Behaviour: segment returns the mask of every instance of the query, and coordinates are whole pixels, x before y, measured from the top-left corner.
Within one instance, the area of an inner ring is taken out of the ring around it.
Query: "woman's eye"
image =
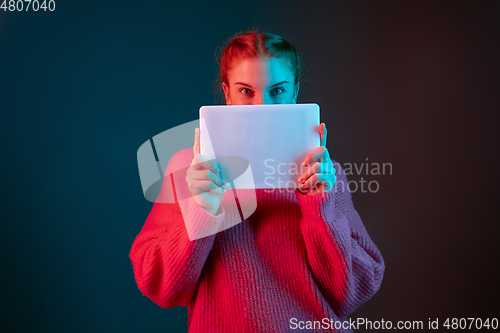
[[[285,92],[284,88],[280,87],[272,89],[270,93],[271,93],[272,96],[276,96],[281,94]]]
[[[251,95],[252,92],[248,89],[246,88],[242,88],[241,87],[240,92],[242,92],[242,94],[247,95]]]

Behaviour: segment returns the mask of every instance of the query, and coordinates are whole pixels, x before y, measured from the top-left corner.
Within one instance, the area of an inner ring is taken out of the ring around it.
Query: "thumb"
[[[327,132],[326,125],[325,123],[321,123],[320,128],[320,142],[321,142],[320,146],[326,146],[327,140]]]
[[[193,149],[194,156],[200,154],[200,139],[199,128],[196,128],[195,131],[195,137]]]

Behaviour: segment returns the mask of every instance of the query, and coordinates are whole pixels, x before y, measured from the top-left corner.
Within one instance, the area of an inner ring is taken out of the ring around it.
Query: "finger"
[[[298,187],[297,187],[300,193],[301,192],[302,194],[306,194],[307,193],[309,189],[307,188],[302,187],[300,183]]]
[[[227,189],[223,187],[219,187],[213,190],[211,190],[211,192],[220,193],[218,194],[223,194],[225,193]]]
[[[212,159],[210,160],[205,156],[201,154],[197,154],[193,159],[191,165],[192,166],[194,170],[202,170],[207,169],[211,171],[215,174],[219,174],[219,168],[216,159]]]
[[[229,186],[229,183],[226,183],[222,186],[220,186],[211,181],[201,181],[204,182],[199,188],[205,191],[210,191],[220,193],[225,193]]]
[[[317,174],[317,179],[312,179],[310,185],[311,188],[322,188],[326,191],[325,192],[330,190],[333,186],[336,180],[336,179],[335,175],[321,174]]]
[[[204,191],[209,191],[214,190],[221,187],[218,186],[218,185],[213,182],[209,180],[198,180],[196,186],[196,188],[200,189]]]
[[[327,132],[326,125],[325,123],[321,123],[320,128],[320,146],[325,146],[326,148],[327,136]]]
[[[201,166],[212,171],[215,174],[220,174],[219,170],[220,171],[218,163],[216,159],[207,159],[209,158],[201,154],[199,154],[198,157],[198,161]]]
[[[195,137],[193,149],[194,156],[200,154],[200,141],[199,128],[196,128],[195,131]]]
[[[304,183],[314,174],[319,172],[321,168],[321,166],[319,162],[316,162],[308,168],[298,179],[299,183]]]
[[[307,189],[311,187],[311,184],[316,183],[318,179],[318,174],[313,174],[308,180],[303,183],[300,184],[300,187],[303,189]]]
[[[223,186],[222,181],[218,175],[216,175],[211,171],[207,169],[203,169],[205,170],[197,170],[191,173],[190,176],[192,179],[203,180],[209,180],[213,182],[219,186]]]
[[[335,175],[331,174],[319,173],[314,173],[305,183],[301,184],[302,189],[303,188],[314,188],[320,186],[318,185],[322,185],[327,188],[329,189],[334,186],[332,185],[334,184],[336,179]]]
[[[318,173],[330,173],[335,174],[336,172],[335,168],[334,168],[332,163],[326,162],[316,162],[308,168],[298,179],[299,182],[302,183],[306,182],[313,174]]]
[[[312,151],[304,158],[303,165],[307,167],[315,162],[320,160],[325,162],[330,160],[330,158],[328,150],[325,146],[320,146]]]

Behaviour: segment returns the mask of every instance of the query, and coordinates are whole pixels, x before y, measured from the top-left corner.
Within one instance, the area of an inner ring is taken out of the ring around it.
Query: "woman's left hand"
[[[299,177],[299,184],[298,188],[301,193],[311,195],[321,194],[330,191],[334,186],[336,179],[335,175],[336,171],[330,158],[329,153],[326,147],[327,131],[325,123],[321,123],[319,127],[320,139],[321,145],[309,153],[304,159],[303,164],[305,167],[310,166],[306,172]]]

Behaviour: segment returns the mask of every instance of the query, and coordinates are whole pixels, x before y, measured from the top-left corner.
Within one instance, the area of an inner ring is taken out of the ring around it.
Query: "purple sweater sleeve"
[[[341,317],[346,316],[353,312],[362,304],[377,292],[381,284],[385,267],[381,253],[370,238],[358,214],[353,205],[346,175],[338,163],[334,163],[337,177],[335,187],[328,192],[320,195],[305,195],[296,190],[296,194],[302,212],[301,229],[305,242],[308,261],[314,278],[321,292],[336,314]]]

